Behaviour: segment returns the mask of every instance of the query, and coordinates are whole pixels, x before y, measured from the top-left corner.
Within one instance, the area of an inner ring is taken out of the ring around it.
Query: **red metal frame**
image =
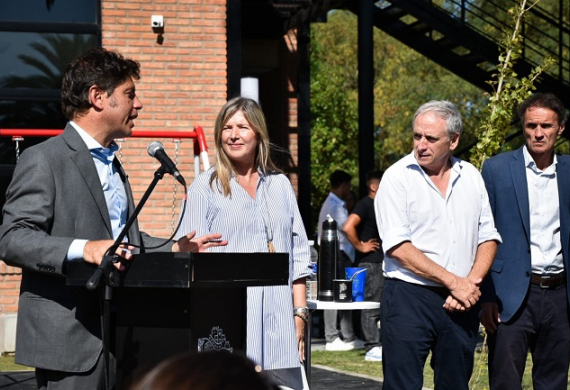
[[[203,129],[199,126],[195,126],[193,131],[159,131],[137,130],[133,130],[132,137],[139,138],[166,138],[181,139],[190,138],[194,139],[194,146],[195,154],[199,154],[208,150]],[[13,138],[36,137],[49,137],[56,136],[62,133],[64,130],[50,129],[0,129],[0,136],[12,136]],[[196,153],[196,148],[198,148],[198,153]]]

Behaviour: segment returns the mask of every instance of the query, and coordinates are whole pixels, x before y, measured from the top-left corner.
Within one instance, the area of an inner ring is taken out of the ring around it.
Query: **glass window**
[[[51,101],[41,100],[0,100],[0,129],[63,129],[67,121],[62,112],[59,91],[54,91],[58,93]],[[2,136],[0,139],[0,164],[12,164],[16,163],[17,157],[17,153],[21,152],[27,148],[45,140],[45,137],[33,137],[27,136],[21,141],[17,143],[13,140],[11,136]],[[0,174],[0,181],[3,179]]]
[[[12,88],[57,89],[61,87],[62,74],[67,65],[80,54],[97,45],[97,39],[96,35],[80,34],[62,34],[7,32],[0,32],[0,57],[8,61],[0,61],[0,89]]]
[[[67,121],[61,111],[61,81],[64,70],[73,59],[90,48],[101,45],[101,33],[100,18],[101,0],[0,0],[0,129],[63,129]],[[10,136],[1,136],[0,141],[0,182],[7,182],[18,154],[28,147],[46,139],[45,137],[27,137],[21,142],[15,143]],[[0,207],[3,202],[0,197]]]
[[[2,0],[0,8],[0,21],[35,22],[60,22],[83,23],[97,23],[96,14],[97,0]]]

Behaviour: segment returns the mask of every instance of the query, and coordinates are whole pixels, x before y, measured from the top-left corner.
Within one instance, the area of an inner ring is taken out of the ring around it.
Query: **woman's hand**
[[[295,324],[296,334],[298,346],[299,353],[299,357],[301,362],[304,362],[305,358],[305,327],[306,325],[304,320],[299,317],[295,316],[294,318]]]
[[[181,237],[178,241],[173,244],[172,251],[175,252],[203,252],[207,249],[214,247],[227,245],[227,240],[221,240],[222,235],[217,233],[209,234],[199,237],[195,237],[196,233],[194,230],[185,236]]]

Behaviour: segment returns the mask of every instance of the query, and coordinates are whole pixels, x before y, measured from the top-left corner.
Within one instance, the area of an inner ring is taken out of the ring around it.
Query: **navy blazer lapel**
[[[526,168],[524,162],[523,149],[521,148],[513,153],[513,161],[511,161],[510,166],[511,175],[515,191],[516,199],[520,215],[528,242],[530,242],[530,219],[528,187],[526,173]]]
[[[558,156],[556,170],[559,198],[559,213],[561,233],[561,240],[564,258],[566,267],[570,266],[569,251],[568,245],[570,236],[570,184],[569,180],[570,176],[570,163],[567,156]]]
[[[106,202],[97,171],[91,155],[85,143],[74,128],[69,123],[66,127],[62,136],[64,140],[70,148],[71,154],[71,159],[76,166],[84,180],[91,194],[103,220],[111,238],[113,237],[112,227]]]
[[[560,207],[568,210],[568,206],[570,203],[570,165],[567,159],[564,159],[558,156],[557,169],[557,178],[559,197]],[[563,217],[561,214],[561,220]]]

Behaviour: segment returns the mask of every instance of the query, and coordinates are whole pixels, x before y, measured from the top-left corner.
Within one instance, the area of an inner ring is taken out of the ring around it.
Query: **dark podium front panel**
[[[111,316],[111,349],[117,360],[117,389],[125,388],[131,380],[166,358],[182,351],[206,351],[214,349],[246,350],[246,307],[247,301],[246,286],[287,285],[289,267],[288,254],[280,253],[150,253],[135,256],[127,270],[123,272],[113,272],[108,281],[112,294],[110,298]],[[95,269],[83,262],[71,262],[68,266],[68,285],[84,285]]]

